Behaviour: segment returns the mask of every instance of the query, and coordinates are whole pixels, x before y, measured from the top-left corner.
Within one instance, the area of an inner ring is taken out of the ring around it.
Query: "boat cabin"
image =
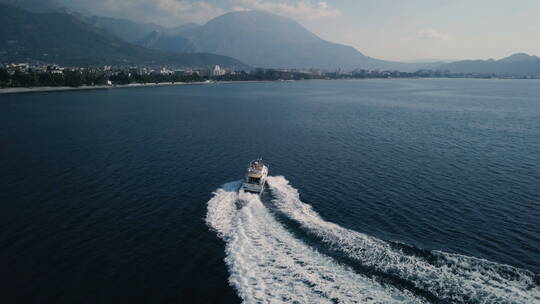
[[[258,159],[251,162],[249,164],[246,175],[245,180],[242,187],[245,191],[259,193],[263,191],[266,180],[268,173],[268,168],[263,164],[262,159]]]

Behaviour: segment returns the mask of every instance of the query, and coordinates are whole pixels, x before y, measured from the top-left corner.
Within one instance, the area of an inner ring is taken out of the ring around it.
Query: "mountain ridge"
[[[467,73],[490,74],[514,76],[540,76],[540,58],[536,56],[523,53],[516,53],[498,60],[493,59],[483,60],[465,60],[453,62],[439,66],[438,70],[446,70],[455,73]]]
[[[232,12],[217,17],[202,25],[190,23],[173,28],[168,28],[152,23],[142,24],[126,19],[84,15],[62,7],[52,0],[0,0],[5,25],[0,30],[0,58],[5,61],[25,61],[29,59],[44,62],[78,65],[92,65],[106,63],[122,65],[131,64],[173,64],[178,66],[219,64],[225,67],[233,66],[247,68],[240,60],[256,67],[271,68],[318,68],[328,70],[380,69],[410,72],[422,69],[443,70],[455,73],[469,73],[524,76],[540,76],[540,58],[523,53],[516,53],[503,59],[473,60],[464,60],[446,63],[441,62],[407,63],[387,61],[369,57],[352,47],[323,40],[294,20],[263,11]],[[19,8],[16,19],[9,15]],[[22,12],[32,14],[21,17]],[[27,9],[38,13],[28,13]]]
[[[0,4],[3,4],[8,6],[17,8],[29,11],[29,12],[38,13],[64,12],[67,9],[54,1],[48,0],[0,0]]]
[[[370,69],[396,69],[404,71],[413,71],[419,68],[435,66],[434,64],[414,64],[386,61],[367,56],[352,47],[323,40],[292,19],[287,18],[263,11],[243,11],[239,12],[230,12],[212,19],[205,24],[183,32],[175,36],[164,36],[160,39],[169,40],[165,42],[157,40],[153,43],[146,46],[159,49],[158,44],[172,44],[171,40],[185,38],[192,42],[196,51],[201,51],[231,56],[256,67],[273,68],[301,68],[346,69],[350,70],[359,68]]]
[[[205,53],[175,53],[152,50],[136,45],[131,44],[87,23],[83,20],[70,14],[60,13],[33,13],[11,6],[0,4],[0,8],[3,16],[4,26],[0,27],[0,58],[7,62],[24,62],[31,60],[41,62],[80,66],[92,66],[105,64],[124,65],[168,65],[180,67],[206,67],[219,64],[225,67],[248,68],[248,66],[233,58],[220,55]]]
[[[155,49],[164,51],[177,52],[195,52],[195,46],[188,39],[181,36],[171,36],[166,33],[159,31],[153,31],[147,35],[142,39],[134,43],[147,48]]]
[[[94,26],[100,28],[109,33],[130,43],[134,43],[142,39],[147,35],[154,31],[161,31],[165,28],[159,25],[151,23],[138,23],[128,20],[108,17],[94,16],[87,17],[81,15],[80,18]]]

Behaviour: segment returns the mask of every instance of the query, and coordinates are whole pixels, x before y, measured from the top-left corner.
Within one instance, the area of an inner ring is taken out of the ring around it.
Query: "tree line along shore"
[[[228,82],[241,81],[274,81],[324,79],[352,79],[375,78],[497,78],[517,78],[486,74],[455,74],[447,72],[425,70],[409,73],[396,71],[358,70],[347,72],[338,71],[324,72],[317,70],[289,70],[267,69],[256,69],[249,71],[236,71],[220,75],[204,74],[197,71],[183,72],[179,73],[171,71],[146,73],[133,72],[122,70],[111,72],[90,68],[77,68],[58,70],[35,70],[31,69],[9,71],[4,68],[0,68],[0,91],[7,91],[10,87],[14,93],[13,88],[61,88],[79,88],[117,86],[126,86],[132,84],[160,84],[195,83],[213,81],[224,81]]]

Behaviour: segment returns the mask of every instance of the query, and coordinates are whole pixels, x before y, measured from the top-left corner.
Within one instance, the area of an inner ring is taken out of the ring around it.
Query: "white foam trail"
[[[207,223],[226,243],[226,261],[230,274],[229,282],[236,290],[245,303],[281,303],[285,302],[310,303],[424,303],[422,299],[417,299],[408,292],[403,292],[395,288],[382,286],[378,283],[338,264],[330,258],[319,253],[295,237],[282,226],[262,203],[257,195],[245,193],[236,193],[239,183],[228,183],[215,192],[214,196],[208,203]],[[243,201],[242,205],[237,203]]]
[[[333,248],[343,252],[363,265],[384,273],[397,276],[412,283],[419,289],[430,292],[442,300],[461,303],[540,303],[540,290],[534,280],[533,274],[527,271],[491,262],[481,259],[436,251],[430,253],[440,262],[434,265],[417,256],[404,254],[401,250],[393,248],[386,242],[326,221],[307,204],[301,201],[297,190],[292,187],[284,177],[269,177],[268,181],[275,198],[274,202],[277,208],[287,216],[297,222],[305,229]]]

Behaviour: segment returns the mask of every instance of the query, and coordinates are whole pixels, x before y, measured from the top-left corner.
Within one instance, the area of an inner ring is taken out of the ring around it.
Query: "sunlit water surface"
[[[0,277],[1,303],[236,303],[240,302],[371,303],[531,303],[540,302],[540,82],[518,80],[439,80],[312,81],[289,83],[220,84],[13,95],[0,96]],[[263,197],[235,193],[248,161],[261,156],[268,162],[272,176]]]

